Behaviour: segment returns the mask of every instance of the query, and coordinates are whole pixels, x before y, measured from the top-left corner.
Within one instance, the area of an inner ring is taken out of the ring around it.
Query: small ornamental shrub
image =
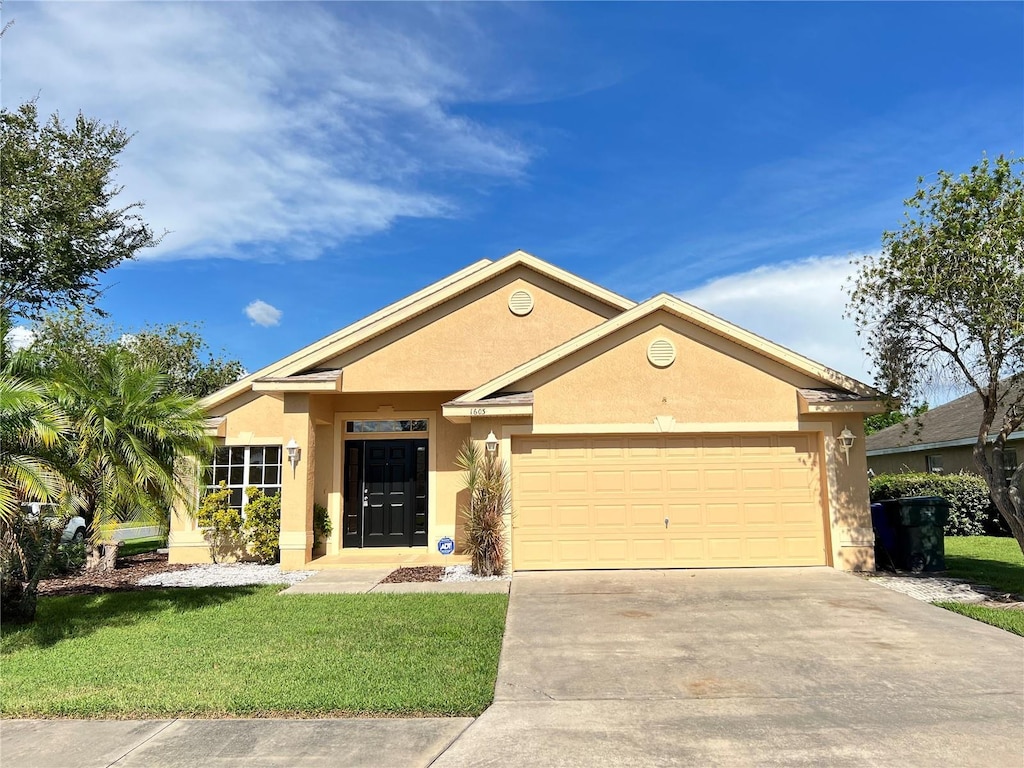
[[[245,555],[246,543],[243,528],[244,521],[240,511],[230,506],[230,491],[222,481],[219,488],[204,495],[196,514],[196,522],[204,531],[204,536],[209,544],[212,558],[215,563],[238,559]]]
[[[320,504],[315,503],[313,507],[313,516],[314,548],[326,542],[332,532],[332,525],[327,508]]]
[[[279,549],[281,506],[280,494],[267,496],[254,486],[246,490],[247,498],[244,528],[248,535],[249,551],[260,563],[273,563],[278,561],[280,553]]]
[[[507,552],[504,515],[511,507],[510,487],[504,462],[491,453],[482,454],[477,443],[466,442],[457,456],[457,466],[464,474],[464,489],[468,491],[469,503],[460,508],[464,523],[465,547],[471,558],[471,569],[474,574],[482,576],[500,575],[505,571]]]
[[[981,476],[969,473],[943,475],[931,473],[880,474],[869,481],[871,502],[915,496],[937,496],[946,499],[950,504],[949,516],[945,528],[945,535],[952,536],[994,535],[1007,535],[1005,524],[991,501],[987,485]]]

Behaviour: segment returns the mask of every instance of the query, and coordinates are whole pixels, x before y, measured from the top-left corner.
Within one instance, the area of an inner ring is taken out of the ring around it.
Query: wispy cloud
[[[3,44],[4,106],[38,96],[43,111],[58,109],[68,118],[78,110],[136,132],[118,174],[126,200],[143,199],[146,219],[169,234],[158,248],[145,253],[143,258],[312,258],[349,238],[385,230],[402,217],[444,217],[458,214],[459,202],[437,178],[503,181],[522,177],[532,151],[514,135],[460,113],[461,105],[487,99],[488,83],[481,80],[478,60],[490,47],[464,44],[479,34],[466,20],[465,10],[407,7],[389,14],[387,27],[374,21],[373,9],[352,5],[152,3],[33,4],[8,1],[5,16],[17,20]]]
[[[277,326],[280,322],[283,312],[272,305],[261,300],[256,299],[245,307],[244,312],[254,325],[265,327]]]
[[[681,298],[736,324],[848,375],[870,383],[873,375],[861,347],[853,322],[842,317],[847,298],[844,288],[847,278],[855,272],[849,256],[827,256],[810,258],[762,267],[715,280],[680,294]]]

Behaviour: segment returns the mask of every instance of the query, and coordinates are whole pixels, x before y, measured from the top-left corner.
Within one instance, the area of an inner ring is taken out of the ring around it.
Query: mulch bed
[[[381,583],[437,582],[440,581],[445,569],[444,566],[421,566],[419,567],[405,567],[397,569],[387,576]]]
[[[112,571],[84,570],[73,576],[49,578],[40,582],[38,591],[40,596],[58,596],[95,594],[114,591],[135,591],[156,588],[137,585],[140,579],[149,575],[186,569],[189,565],[168,563],[168,555],[152,552],[118,558],[116,569]]]

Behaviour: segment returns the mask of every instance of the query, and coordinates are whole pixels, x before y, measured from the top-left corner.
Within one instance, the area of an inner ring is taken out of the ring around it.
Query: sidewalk
[[[85,720],[0,720],[0,764],[5,768],[257,768],[319,768],[323,766],[359,766],[369,768],[394,768],[398,766],[426,768],[473,722],[473,718],[345,719],[299,720],[265,719],[119,721]]]
[[[394,593],[509,593],[511,580],[491,580],[469,581],[381,583],[394,569],[386,567],[369,569],[324,570],[282,591],[281,595],[315,594]]]

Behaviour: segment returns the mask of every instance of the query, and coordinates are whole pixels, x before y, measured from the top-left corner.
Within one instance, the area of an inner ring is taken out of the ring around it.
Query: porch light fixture
[[[850,431],[846,425],[838,436],[839,444],[839,448],[843,451],[847,464],[849,464],[849,452],[853,445],[856,438],[853,432]]]
[[[496,454],[499,442],[492,429],[485,439],[485,447],[488,454]]]
[[[297,464],[301,457],[301,449],[293,437],[285,447],[290,464],[294,474]]]

